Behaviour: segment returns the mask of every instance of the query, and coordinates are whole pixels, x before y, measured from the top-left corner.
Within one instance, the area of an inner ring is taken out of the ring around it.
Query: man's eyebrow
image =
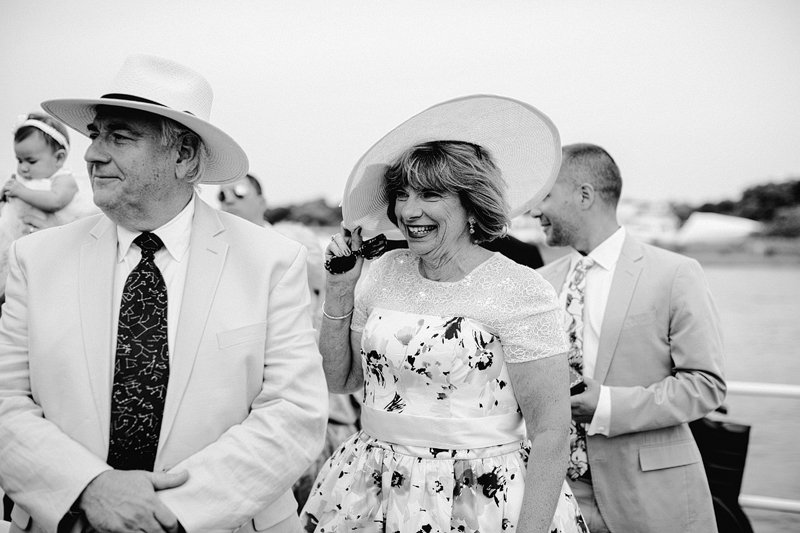
[[[124,131],[134,136],[141,137],[143,134],[142,130],[129,122],[113,120],[102,124],[103,129],[110,131]],[[98,132],[100,129],[96,123],[92,123],[87,126],[87,129],[91,132]]]

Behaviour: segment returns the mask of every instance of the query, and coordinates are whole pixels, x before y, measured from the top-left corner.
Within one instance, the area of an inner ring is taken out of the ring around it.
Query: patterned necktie
[[[574,268],[572,276],[566,288],[566,309],[569,320],[567,330],[570,346],[568,357],[570,368],[570,385],[582,380],[583,366],[583,315],[586,279],[586,272],[595,264],[594,260],[587,256],[580,259]],[[570,430],[570,457],[568,471],[568,475],[573,481],[581,477],[590,478],[588,461],[586,449],[586,435],[585,424],[580,424],[572,420]]]
[[[141,260],[129,275],[124,286],[120,308],[111,408],[111,425],[108,464],[116,469],[127,470],[153,470],[161,425],[169,373],[167,322],[167,290],[163,276],[154,262],[154,253],[164,245],[157,235],[145,231],[133,241],[142,250]]]

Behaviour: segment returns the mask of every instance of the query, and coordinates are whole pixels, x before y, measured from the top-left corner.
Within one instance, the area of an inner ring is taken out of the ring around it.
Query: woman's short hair
[[[478,243],[487,242],[506,234],[508,225],[508,207],[505,197],[505,182],[487,150],[475,144],[459,141],[432,141],[419,144],[403,152],[385,173],[386,196],[388,201],[387,216],[397,226],[397,219],[394,212],[397,197],[406,187],[419,191],[430,191],[457,194],[467,214],[475,220],[472,241]]]
[[[23,141],[32,135],[37,134],[41,135],[47,145],[55,152],[59,150],[68,150],[68,146],[64,146],[49,135],[34,126],[25,125],[18,128],[14,133],[14,142],[18,143]],[[46,124],[53,128],[64,136],[69,144],[69,136],[68,131],[65,125],[59,121],[48,115],[39,113],[31,113],[27,115],[26,120],[37,120]]]

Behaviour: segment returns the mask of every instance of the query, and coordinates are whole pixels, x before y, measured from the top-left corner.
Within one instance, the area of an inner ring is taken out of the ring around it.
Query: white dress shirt
[[[593,378],[597,360],[600,336],[608,298],[617,263],[622,249],[626,234],[624,228],[620,228],[588,254],[595,262],[594,266],[587,271],[584,295],[583,322],[583,376]],[[587,431],[589,435],[599,434],[608,435],[610,428],[611,407],[609,387],[601,385],[600,394],[597,408]],[[562,308],[566,308],[566,287],[578,262],[582,256],[575,251],[571,259],[569,273],[560,292]]]
[[[154,259],[156,265],[161,272],[167,287],[168,306],[167,311],[168,349],[170,361],[174,350],[177,326],[186,278],[192,222],[195,208],[195,198],[194,195],[185,208],[174,218],[152,232],[162,240],[164,247],[156,252]],[[116,355],[117,332],[122,294],[127,277],[140,261],[141,252],[138,246],[132,246],[133,241],[141,232],[132,231],[117,225],[118,252],[114,286],[112,340],[111,353]]]

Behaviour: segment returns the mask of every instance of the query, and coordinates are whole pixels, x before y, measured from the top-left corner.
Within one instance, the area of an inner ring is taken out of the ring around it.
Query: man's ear
[[[577,189],[577,193],[579,194],[579,204],[583,209],[587,209],[592,206],[595,201],[596,197],[596,192],[593,185],[586,183],[581,183]]]
[[[198,148],[196,144],[197,139],[193,136],[184,135],[178,144],[175,155],[176,171],[176,177],[180,179],[185,178],[190,169],[194,166],[196,157],[198,157]]]

